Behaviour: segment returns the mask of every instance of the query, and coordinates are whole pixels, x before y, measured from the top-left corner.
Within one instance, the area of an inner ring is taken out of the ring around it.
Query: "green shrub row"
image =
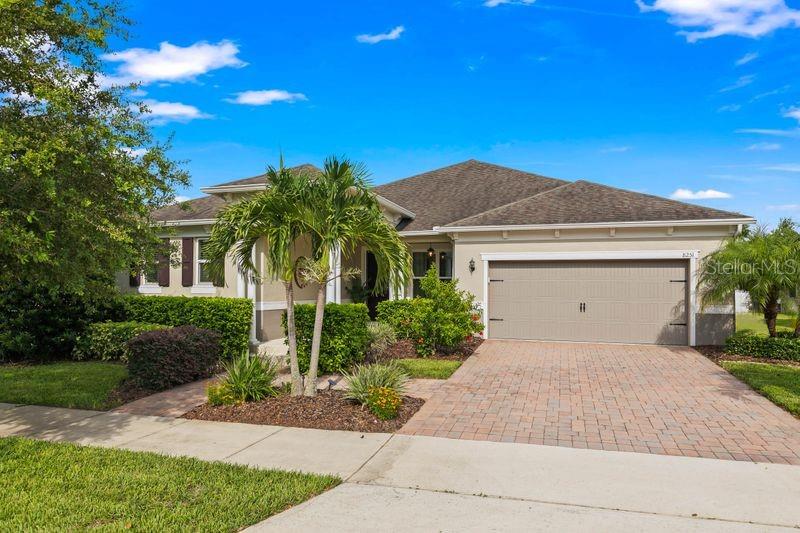
[[[773,338],[763,335],[746,332],[740,332],[731,336],[726,340],[725,349],[726,353],[734,355],[769,358],[774,359],[794,361],[800,361],[800,338],[795,337],[789,332],[782,332]]]
[[[364,360],[366,348],[370,337],[368,332],[369,314],[367,306],[363,304],[342,304],[328,303],[325,307],[319,359],[319,373],[341,372]],[[297,304],[295,308],[295,317],[298,358],[301,372],[306,373],[309,367],[315,312],[315,304]],[[285,312],[281,321],[286,332],[286,315]]]
[[[79,360],[89,359],[106,361],[115,360],[126,362],[128,357],[127,342],[140,333],[170,327],[165,325],[131,321],[124,322],[101,322],[92,324],[78,337],[72,358]]]
[[[158,297],[134,295],[123,297],[124,314],[127,320],[175,326],[190,325],[220,333],[224,359],[231,359],[248,349],[252,314],[252,301],[244,298],[162,296]]]
[[[165,390],[182,384],[189,383],[212,376],[218,367],[222,356],[221,335],[215,331],[188,326],[177,327],[144,332],[131,339],[127,344],[129,377],[132,382],[145,389],[153,391]]]

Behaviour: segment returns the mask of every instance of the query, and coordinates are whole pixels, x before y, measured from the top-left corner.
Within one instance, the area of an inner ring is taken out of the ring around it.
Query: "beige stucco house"
[[[434,264],[443,279],[457,279],[461,287],[473,293],[481,308],[488,338],[692,345],[721,343],[733,330],[735,316],[732,304],[701,308],[696,293],[696,277],[700,260],[747,224],[756,222],[747,216],[583,181],[570,182],[472,160],[374,187],[384,211],[406,241],[413,256],[414,280],[400,293],[371,296],[369,305],[382,298],[412,297],[419,292],[418,279]],[[225,205],[265,187],[263,175],[201,189],[207,196],[156,211],[153,218],[163,225],[164,238],[172,240],[182,254],[182,264],[145,274],[137,281],[120,278],[122,289],[155,295],[246,297],[254,300],[253,342],[261,342],[281,337],[280,316],[286,305],[280,283],[253,284],[239,274],[233,264],[226,265],[225,286],[214,287],[203,273],[202,245],[219,210]],[[333,258],[334,268],[358,267],[361,279],[332,281],[327,288],[328,302],[348,302],[351,283],[370,284],[374,264],[368,250],[357,250],[348,256]],[[297,289],[297,299],[312,302],[317,288],[310,286]]]

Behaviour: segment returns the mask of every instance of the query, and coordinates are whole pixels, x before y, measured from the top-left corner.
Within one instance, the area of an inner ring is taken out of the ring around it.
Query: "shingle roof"
[[[516,201],[562,185],[569,182],[473,160],[460,163],[375,187],[375,193],[412,211],[417,216],[402,227],[402,231],[427,230]]]
[[[192,220],[198,220],[211,219],[215,218],[217,213],[228,203],[221,198],[214,196],[205,196],[203,197],[172,205],[157,210],[152,213],[153,219],[157,221]]]
[[[437,226],[445,227],[590,223],[729,219],[748,218],[743,215],[584,181],[569,182],[474,160],[470,160],[375,187],[375,193],[415,213],[416,218],[402,222],[398,229],[405,231],[425,231]],[[213,219],[227,202],[218,196],[208,196],[156,210],[152,216],[157,221]],[[246,185],[265,182],[263,175],[223,183],[217,186]],[[321,172],[316,166],[306,164],[291,168],[312,172]]]
[[[265,174],[261,174],[253,177],[239,179],[215,185],[214,187],[218,187],[240,185],[247,185],[252,184],[265,183]],[[291,171],[304,171],[313,174],[321,173],[321,171],[318,167],[307,163],[288,168]]]
[[[448,227],[509,225],[567,224],[619,222],[664,221],[746,218],[745,215],[681,202],[646,194],[616,188],[586,181],[581,180],[469,217],[448,223]]]

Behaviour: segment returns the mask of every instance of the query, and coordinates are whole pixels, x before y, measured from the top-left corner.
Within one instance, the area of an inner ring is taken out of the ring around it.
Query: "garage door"
[[[662,344],[688,345],[688,331],[686,315],[687,288],[687,265],[685,261],[572,261],[568,262],[491,262],[489,269],[489,338]]]

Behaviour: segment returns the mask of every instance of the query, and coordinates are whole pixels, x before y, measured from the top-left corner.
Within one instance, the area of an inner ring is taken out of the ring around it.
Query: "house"
[[[734,304],[700,308],[696,291],[696,275],[701,260],[744,226],[755,222],[751,217],[580,180],[571,182],[472,160],[374,187],[383,209],[408,244],[413,258],[413,279],[401,294],[374,295],[368,303],[373,307],[379,299],[409,297],[419,294],[419,280],[433,264],[442,279],[458,279],[460,287],[474,294],[482,312],[488,338],[694,345],[721,343],[734,330]],[[226,265],[225,286],[214,287],[204,272],[203,243],[220,208],[264,187],[264,175],[233,181],[202,189],[207,196],[156,211],[153,218],[163,224],[164,235],[182,249],[181,268],[164,265],[157,272],[145,273],[139,283],[120,280],[125,289],[147,294],[247,297],[254,301],[253,343],[283,337],[279,319],[286,306],[281,283],[253,284],[240,275],[232,264]],[[361,280],[334,280],[327,287],[328,302],[349,302],[349,286],[354,282],[370,286],[376,267],[368,250],[358,250],[348,257],[333,257],[333,268],[359,268]],[[297,300],[312,302],[317,289],[309,286],[296,289]],[[313,170],[311,165],[294,168]]]

